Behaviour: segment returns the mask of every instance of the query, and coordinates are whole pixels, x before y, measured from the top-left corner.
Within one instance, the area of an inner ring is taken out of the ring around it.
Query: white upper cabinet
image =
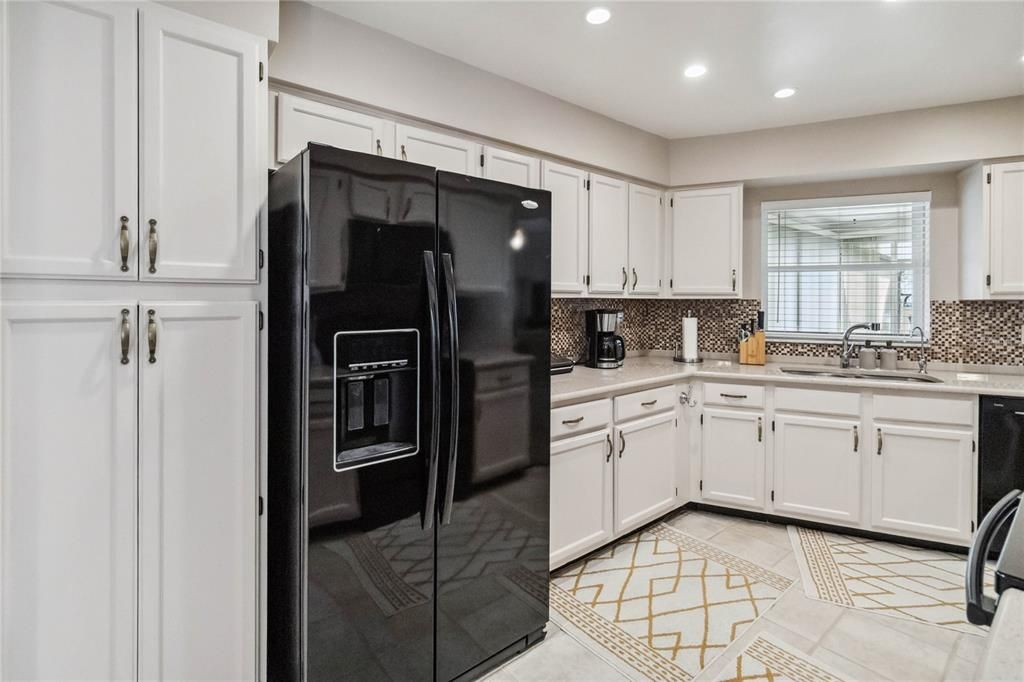
[[[629,184],[628,226],[629,294],[657,295],[661,289],[662,238],[663,230],[663,196],[661,191],[638,185]]]
[[[540,161],[536,158],[502,149],[485,146],[483,150],[484,165],[482,175],[486,178],[530,188],[540,188]]]
[[[628,213],[629,199],[627,185],[624,181],[591,173],[589,197],[590,211],[589,292],[597,294],[623,294],[629,283],[627,266],[628,236]]]
[[[990,293],[994,296],[1014,296],[1018,298],[1024,296],[1024,162],[994,164],[990,167],[991,181],[989,188],[988,214],[990,229],[990,260],[991,278]]]
[[[5,303],[2,307],[0,389],[0,501],[0,679],[135,679],[137,361],[134,350],[136,336],[135,301],[97,303]]]
[[[310,142],[371,154],[394,157],[394,124],[381,118],[305,99],[281,92],[277,98],[277,162],[286,163],[297,154]]]
[[[259,72],[263,48],[259,39],[236,30],[151,4],[140,10],[141,105],[141,245],[140,269],[143,279],[183,279],[207,281],[256,281],[258,221],[266,185],[264,141],[260,127],[265,86]]]
[[[140,339],[139,536],[139,679],[257,679],[258,604],[258,580],[257,319],[255,302],[210,303],[142,302],[139,309],[142,332]]]
[[[742,289],[742,185],[678,191],[672,194],[672,238],[671,293],[675,295],[740,297]]]
[[[10,2],[0,7],[2,53],[0,87],[0,156],[0,275],[136,279],[137,203],[137,112],[136,7],[129,3],[81,4],[38,2]]]
[[[400,159],[435,167],[439,170],[473,176],[480,176],[480,157],[483,147],[478,143],[465,139],[433,131],[421,129],[399,123],[396,127],[395,155]]]
[[[756,412],[719,408],[706,408],[703,414],[701,460],[701,500],[709,502],[758,509],[764,509],[764,486],[765,464],[764,423],[763,414]]]
[[[551,286],[553,293],[581,294],[586,292],[588,248],[589,207],[586,186],[588,175],[585,171],[545,160],[541,162],[541,188],[551,192],[551,261],[552,265]]]

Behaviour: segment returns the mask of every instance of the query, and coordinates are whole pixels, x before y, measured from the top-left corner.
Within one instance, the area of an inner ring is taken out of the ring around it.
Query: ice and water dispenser
[[[417,329],[338,332],[334,338],[334,386],[335,472],[415,454],[419,448],[419,370],[418,361],[419,335]]]

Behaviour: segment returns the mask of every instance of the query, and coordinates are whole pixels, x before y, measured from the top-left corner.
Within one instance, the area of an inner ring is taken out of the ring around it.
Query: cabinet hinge
[[[261,271],[264,268],[265,256],[264,252],[261,248],[258,252],[258,267]]]
[[[702,491],[703,489],[703,483],[702,479],[700,480],[699,481],[699,490]]]
[[[678,427],[678,420],[677,417],[674,421],[675,427]]]
[[[700,416],[700,425],[703,426],[704,422],[704,416],[702,413]]]
[[[658,287],[661,288],[662,286],[662,281],[660,278],[658,282]]]
[[[670,207],[674,207],[674,198],[671,198],[670,201]]]
[[[586,191],[590,191],[590,180],[588,179],[584,182]]]
[[[775,491],[773,490],[771,490],[770,494],[770,498],[773,503],[775,499]]]
[[[263,311],[259,311],[258,316],[258,328],[261,332],[264,328],[264,315]]]
[[[775,432],[775,420],[773,419],[771,423],[771,428],[772,432]]]
[[[264,62],[260,60],[259,65],[259,82],[262,82],[264,79]]]
[[[991,286],[991,275],[989,274],[990,275],[986,275],[986,286]]]
[[[261,495],[258,498],[258,516],[262,516],[264,512],[264,499]]]
[[[673,288],[674,286],[674,279],[672,278],[670,278],[670,288]]]
[[[973,439],[972,442],[972,452],[976,452],[976,443]]]
[[[970,531],[972,534],[975,530],[975,522],[972,520],[970,524]]]
[[[677,487],[673,490],[675,490],[675,495],[678,496],[678,487]]]
[[[479,157],[479,159],[480,167],[483,168],[485,164],[485,157],[483,153],[481,153]]]
[[[585,275],[584,280],[585,285],[589,287],[590,283],[590,275],[588,274],[589,275]]]
[[[991,178],[992,180],[991,172],[988,172],[986,175],[986,184],[991,184]]]

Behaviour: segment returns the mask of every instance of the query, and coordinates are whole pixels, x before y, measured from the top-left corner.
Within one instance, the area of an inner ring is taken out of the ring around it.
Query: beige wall
[[[743,256],[744,260],[744,298],[761,298],[761,247],[761,202],[770,201],[926,191],[932,191],[930,222],[930,299],[935,300],[954,300],[958,298],[958,193],[956,172],[939,174],[908,175],[857,180],[765,187],[745,187],[744,194]]]
[[[263,37],[272,42],[278,41],[279,23],[279,0],[157,0],[161,4]]]
[[[1002,99],[740,133],[672,140],[670,155],[671,186],[682,186],[707,183],[834,174],[1024,155],[1024,97]]]
[[[668,184],[668,141],[519,84],[304,3],[287,1],[281,3],[280,41],[270,59],[270,77],[276,81],[307,88],[444,126],[659,184]]]

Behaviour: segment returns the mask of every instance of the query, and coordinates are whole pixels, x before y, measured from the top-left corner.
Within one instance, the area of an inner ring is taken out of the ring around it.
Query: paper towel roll
[[[698,337],[697,318],[691,317],[684,317],[682,320],[682,360],[690,362],[698,360]]]

